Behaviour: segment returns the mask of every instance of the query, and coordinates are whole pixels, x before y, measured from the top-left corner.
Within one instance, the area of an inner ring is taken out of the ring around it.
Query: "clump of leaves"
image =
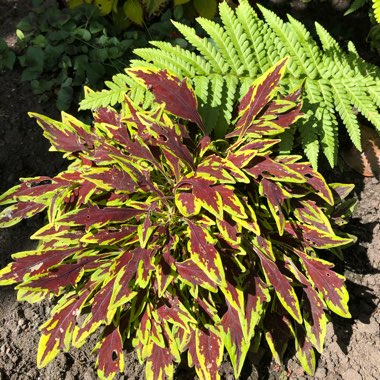
[[[19,39],[18,43],[21,50],[19,61],[24,68],[22,79],[30,82],[35,94],[39,95],[41,102],[55,97],[57,106],[61,110],[68,110],[72,104],[76,104],[82,94],[82,90],[84,83],[95,88],[100,88],[106,79],[123,70],[131,57],[131,52],[133,48],[146,46],[151,34],[163,40],[171,38],[171,33],[174,28],[170,21],[172,13],[162,15],[161,19],[149,26],[148,30],[138,30],[132,27],[128,32],[122,33],[113,23],[101,16],[98,8],[90,4],[86,4],[76,9],[59,9],[56,3],[51,4],[39,0],[34,2],[33,11],[19,23],[17,33]]]
[[[219,379],[218,369],[226,348],[238,378],[253,338],[255,346],[267,343],[276,360],[280,361],[288,342],[294,342],[297,353],[306,371],[313,373],[315,365],[315,350],[322,352],[326,328],[328,309],[344,317],[350,317],[347,305],[348,297],[343,277],[332,270],[333,264],[319,257],[321,250],[336,250],[352,241],[337,231],[336,227],[342,224],[349,208],[343,200],[353,186],[338,184],[327,185],[322,175],[296,155],[276,155],[275,146],[281,141],[275,137],[300,117],[301,102],[297,91],[285,97],[277,97],[278,85],[286,67],[284,59],[254,82],[239,104],[237,119],[224,140],[215,140],[187,128],[196,124],[202,132],[206,129],[198,112],[195,93],[186,80],[181,81],[167,72],[144,68],[134,68],[130,73],[153,92],[157,103],[148,112],[126,97],[121,114],[110,108],[102,108],[94,112],[94,125],[87,125],[64,113],[60,122],[38,114],[31,114],[42,127],[54,150],[62,151],[71,162],[67,170],[54,177],[27,178],[0,197],[0,204],[6,206],[0,214],[0,227],[9,227],[46,209],[49,222],[31,237],[39,242],[37,250],[17,253],[12,257],[16,260],[0,271],[0,285],[17,284],[18,300],[34,302],[53,297],[56,303],[50,319],[42,325],[37,358],[39,368],[45,366],[62,350],[67,351],[71,346],[80,347],[98,328],[103,331],[98,343],[98,374],[101,379],[110,379],[124,368],[123,344],[127,341],[135,348],[141,361],[146,363],[146,379],[173,378],[174,362],[180,362],[182,353],[188,351],[188,365],[194,367],[200,379]],[[83,323],[78,322],[79,314],[86,314]]]
[[[194,15],[198,15],[209,18],[213,18],[217,11],[217,0],[209,0],[207,1],[201,0],[125,0],[121,1],[117,0],[69,0],[68,3],[69,7],[75,8],[85,3],[91,3],[98,7],[102,16],[112,15],[114,22],[125,27],[129,26],[133,23],[140,25],[144,25],[144,21],[154,18],[164,12],[171,3],[175,7],[187,4],[186,5],[187,11]]]
[[[5,41],[1,38],[0,39],[0,71],[3,70],[10,70],[12,69],[16,59],[16,56],[14,52],[10,49]]]
[[[22,50],[19,59],[23,67],[22,80],[30,81],[34,92],[39,95],[42,101],[46,100],[54,94],[57,99],[57,107],[61,110],[68,110],[73,100],[78,102],[78,96],[74,97],[74,89],[78,88],[77,95],[84,83],[91,83],[97,88],[105,78],[110,77],[119,71],[125,64],[125,58],[133,43],[132,39],[120,40],[117,36],[117,31],[112,29],[112,25],[102,18],[96,8],[91,6],[82,7],[76,13],[67,9],[59,10],[57,4],[47,4],[40,1],[35,4],[32,12],[18,24],[18,30],[19,44]]]

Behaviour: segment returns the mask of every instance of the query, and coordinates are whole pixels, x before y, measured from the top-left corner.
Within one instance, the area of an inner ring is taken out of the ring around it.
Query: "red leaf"
[[[251,161],[249,168],[245,168],[244,170],[255,178],[259,178],[259,176],[269,179],[286,182],[291,182],[302,183],[306,182],[305,178],[298,172],[294,170],[290,169],[290,165],[284,165],[273,160],[268,156],[262,156],[256,157]]]
[[[94,283],[88,283],[80,292],[79,294],[74,294],[66,300],[62,307],[52,314],[51,318],[42,326],[41,331],[42,333],[38,349],[37,360],[38,365],[42,367],[49,363],[58,354],[60,350],[68,351],[70,346],[72,336],[76,321],[77,316],[85,303],[94,286]]]
[[[264,322],[265,336],[267,342],[271,350],[273,356],[277,363],[281,364],[284,353],[287,347],[288,342],[291,336],[291,331],[289,327],[290,323],[285,316],[281,316],[272,312],[270,313],[266,313]]]
[[[152,70],[148,69],[140,70],[131,70],[137,77],[141,78],[153,93],[158,103],[166,103],[166,110],[178,117],[191,121],[197,124],[205,134],[204,124],[201,117],[197,110],[197,101],[194,92],[188,84],[187,79],[181,80],[171,75],[166,71],[153,72]]]
[[[111,378],[111,376],[124,370],[124,366],[123,343],[119,328],[113,324],[105,327],[102,339],[99,343],[100,345],[97,362],[98,369],[98,373],[100,378]]]
[[[190,232],[189,250],[190,250],[192,256],[196,259],[196,263],[205,273],[210,279],[216,282],[216,284],[221,285],[225,283],[225,278],[223,266],[219,253],[213,244],[207,241],[207,236],[204,230],[192,222],[188,221]]]
[[[194,333],[189,346],[189,353],[195,366],[196,371],[199,377],[203,379],[217,380],[219,377],[219,367],[222,360],[223,348],[223,344],[219,336],[218,336],[213,332],[209,330],[204,330],[197,328]]]
[[[334,203],[333,197],[330,189],[326,183],[323,177],[320,173],[313,169],[311,165],[303,163],[290,163],[286,165],[291,169],[299,173],[304,176],[310,186],[315,190],[317,195],[318,195],[332,206]]]
[[[115,282],[115,286],[113,300],[114,305],[118,305],[123,303],[123,299],[129,296],[132,290],[129,286],[129,282],[134,278],[139,267],[140,261],[143,261],[143,269],[144,273],[145,273],[154,269],[150,262],[152,255],[154,251],[140,248],[136,248],[135,250],[129,251],[124,252],[118,260],[117,265],[115,271],[118,275]]]
[[[124,208],[114,207],[108,207],[100,208],[91,205],[92,206],[72,212],[64,215],[58,222],[63,224],[66,223],[70,225],[84,225],[87,231],[93,225],[99,226],[104,225],[110,223],[116,223],[125,222],[132,218],[147,212],[144,210],[125,207]]]
[[[21,282],[26,274],[29,277],[40,275],[48,271],[53,266],[58,264],[68,257],[76,253],[80,253],[84,249],[76,248],[70,248],[68,249],[55,249],[43,251],[25,252],[19,253],[11,265],[11,271],[0,277],[2,281],[11,279],[16,282]]]
[[[234,364],[235,372],[235,378],[239,375],[245,359],[248,349],[243,353],[241,349],[245,346],[250,346],[244,342],[244,336],[238,313],[235,309],[228,305],[228,310],[224,315],[220,323],[226,335],[225,345],[229,353],[231,360]]]
[[[0,225],[7,226],[7,227],[15,224],[19,222],[23,219],[29,218],[44,210],[48,205],[33,202],[29,202],[20,202],[16,204],[10,206],[0,212]]]
[[[110,324],[117,310],[116,308],[111,309],[110,306],[115,281],[115,277],[112,279],[97,292],[93,299],[91,306],[91,310],[88,316],[84,322],[82,326],[77,326],[75,333],[74,340],[74,344],[78,346],[79,345],[102,324]]]
[[[55,269],[51,269],[48,273],[41,277],[28,279],[21,284],[19,288],[31,289],[36,290],[46,291],[50,293],[58,294],[60,290],[69,285],[74,286],[81,278],[85,270],[89,270],[97,267],[101,264],[97,262],[107,255],[98,255],[96,256],[90,256],[82,258],[76,263],[72,264],[64,264]]]
[[[285,217],[282,210],[282,206],[286,198],[283,191],[280,186],[280,185],[272,181],[268,180],[264,178],[261,182],[262,189],[262,193],[266,198],[269,205],[270,210],[276,222],[280,235],[282,235],[284,231],[285,223]]]
[[[191,286],[198,285],[202,287],[211,291],[215,292],[217,291],[217,287],[214,281],[210,280],[203,270],[196,265],[193,260],[189,259],[179,263],[175,263],[176,268],[179,275],[182,280],[186,282]]]
[[[304,323],[306,328],[309,329],[309,337],[318,351],[322,354],[326,330],[327,317],[325,315],[324,306],[316,290],[312,287],[310,282],[294,264],[289,258],[285,257],[286,262],[285,267],[291,271],[304,287],[303,290],[306,297],[304,297],[302,306],[303,310]]]
[[[352,239],[340,237],[332,233],[321,230],[316,227],[296,222],[298,221],[286,221],[285,228],[286,232],[293,236],[295,238],[304,242],[308,246],[315,248],[322,249],[326,249],[341,246],[352,242]]]
[[[161,380],[167,378],[169,378],[173,371],[173,360],[175,359],[168,348],[163,348],[154,343],[153,344],[152,351],[150,356],[148,358],[146,364],[146,370],[147,378],[154,380]]]
[[[274,91],[278,86],[280,80],[283,74],[285,65],[288,60],[284,59],[273,68],[272,68],[254,83],[242,99],[239,105],[239,119],[236,125],[236,129],[241,129],[240,135],[243,136],[247,128],[249,128],[255,118],[259,113],[268,103],[274,95]]]
[[[348,293],[345,287],[344,282],[345,278],[330,269],[335,266],[331,263],[320,259],[309,257],[305,254],[303,252],[297,251],[307,271],[308,276],[313,282],[318,290],[322,295],[328,307],[337,314],[343,317],[350,318],[351,316],[349,312],[347,303],[348,301]]]
[[[114,126],[120,127],[122,126],[121,119],[121,115],[113,110],[109,108],[106,108],[102,107],[98,109],[97,109],[95,113],[94,114],[94,122],[97,123],[103,123],[108,124]]]
[[[254,245],[253,247],[260,259],[268,284],[271,284],[276,292],[277,296],[281,303],[284,307],[289,313],[298,323],[302,323],[302,318],[300,310],[299,303],[297,296],[287,277],[281,272],[275,262],[274,262],[261,253]]]
[[[190,167],[194,170],[194,160],[192,155],[187,147],[181,140],[179,136],[175,133],[174,129],[169,128],[165,127],[165,128],[158,124],[152,124],[149,128],[153,131],[158,135],[159,141],[156,140],[156,144],[159,145],[162,150],[165,150],[177,157],[184,162]]]
[[[103,171],[91,171],[82,175],[82,177],[94,182],[97,184],[106,185],[115,190],[122,191],[135,192],[136,184],[130,175],[125,171],[120,170],[114,167],[110,167]]]
[[[104,230],[100,230],[92,233],[92,232],[82,238],[81,241],[89,243],[95,243],[101,245],[105,245],[109,246],[120,242],[127,239],[136,234],[137,228],[133,226],[124,225],[119,227],[116,229],[109,228]]]

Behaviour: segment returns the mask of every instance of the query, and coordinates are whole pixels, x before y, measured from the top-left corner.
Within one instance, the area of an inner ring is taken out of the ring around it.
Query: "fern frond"
[[[248,71],[249,76],[252,77],[256,75],[257,69],[254,64],[253,55],[247,36],[243,32],[243,28],[237,17],[231,8],[228,6],[226,2],[222,2],[220,6],[220,16],[223,23],[225,29],[230,37],[233,45],[236,49],[236,53],[238,54],[240,61],[245,70]]]
[[[257,76],[267,71],[271,65],[267,59],[267,54],[264,41],[268,38],[269,39],[274,38],[274,33],[269,28],[269,26],[259,19],[256,13],[250,5],[246,1],[242,1],[236,11],[237,18],[243,27],[242,33],[246,35],[252,49],[254,62],[258,70]]]
[[[375,18],[378,24],[379,23],[380,25],[380,0],[373,0],[373,9]]]
[[[292,59],[290,63],[289,61],[288,69],[293,76],[298,76],[302,73],[306,73],[313,79],[312,72],[314,70],[308,71],[309,65],[304,49],[301,46],[296,35],[291,28],[291,25],[282,21],[275,13],[259,5],[258,5],[266,21],[278,37],[276,45],[279,54],[282,58],[289,54]]]
[[[112,81],[105,82],[105,85],[109,88],[99,92],[89,91],[81,102],[80,105],[80,110],[89,109],[94,109],[108,106],[108,105],[112,106],[122,101],[126,93],[131,86],[136,86],[136,84],[131,77],[125,74],[118,74],[112,77]]]
[[[336,108],[342,120],[346,126],[348,133],[352,141],[358,150],[362,150],[361,143],[361,136],[359,124],[356,116],[353,110],[349,95],[345,89],[344,82],[337,80],[333,80],[331,81]]]
[[[212,39],[221,54],[224,58],[230,69],[228,71],[233,73],[237,75],[241,75],[245,68],[241,63],[238,55],[231,40],[228,35],[220,25],[213,21],[199,17],[198,21],[199,23]]]
[[[310,110],[305,116],[303,123],[298,127],[299,131],[303,148],[306,156],[310,162],[314,167],[318,167],[318,161],[320,146],[318,140],[318,126],[315,122],[314,116]]]
[[[331,167],[335,166],[337,160],[338,146],[338,122],[334,111],[333,94],[330,86],[328,82],[324,80],[320,80],[316,82],[323,100],[323,104],[321,104],[316,111],[317,118],[320,120],[320,125],[322,126],[322,130],[321,143],[323,151]]]
[[[167,57],[175,57],[183,62],[187,63],[194,70],[195,74],[200,75],[206,75],[210,74],[211,70],[211,66],[209,62],[204,59],[200,56],[194,53],[184,49],[178,46],[174,46],[167,42],[159,41],[152,41],[151,44],[163,52],[167,53]],[[136,49],[137,52],[145,49]]]
[[[342,83],[346,92],[352,100],[352,101],[355,106],[365,118],[373,124],[376,128],[376,129],[380,131],[380,115],[377,111],[376,107],[373,102],[369,97],[365,96],[365,88],[362,84],[348,81],[341,82]]]
[[[214,72],[223,74],[227,73],[228,69],[228,64],[221,54],[211,43],[207,38],[200,38],[196,33],[194,29],[183,24],[173,21],[173,23],[182,34],[188,42],[198,49],[198,50],[210,63],[212,67]]]

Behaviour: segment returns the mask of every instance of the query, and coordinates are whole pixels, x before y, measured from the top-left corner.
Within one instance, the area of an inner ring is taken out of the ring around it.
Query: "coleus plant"
[[[133,345],[141,362],[146,362],[146,379],[173,378],[174,364],[180,362],[182,353],[187,351],[188,365],[194,366],[199,379],[217,379],[225,348],[238,378],[252,342],[256,346],[266,341],[276,360],[280,361],[289,342],[293,341],[298,356],[306,372],[313,373],[315,366],[315,350],[322,352],[326,328],[328,309],[343,317],[350,317],[347,305],[348,297],[343,277],[332,270],[333,264],[320,258],[318,253],[324,250],[336,250],[352,241],[336,230],[343,222],[349,208],[344,199],[353,186],[340,184],[327,185],[323,177],[298,155],[276,155],[277,135],[287,129],[301,116],[300,89],[285,97],[278,96],[278,84],[285,70],[286,60],[282,60],[253,83],[238,105],[236,121],[223,140],[213,140],[203,133],[205,128],[198,112],[194,92],[186,80],[181,81],[166,71],[157,71],[147,68],[133,68],[130,73],[152,91],[156,100],[154,107],[146,111],[126,97],[121,113],[103,108],[94,112],[94,123],[90,126],[63,112],[62,123],[38,114],[31,114],[42,127],[54,150],[62,151],[71,162],[67,169],[54,177],[27,178],[1,196],[0,203],[5,206],[0,215],[1,227],[8,227],[45,210],[48,223],[31,237],[39,241],[36,250],[14,254],[14,261],[0,271],[0,285],[17,284],[18,300],[32,302],[54,297],[55,304],[50,319],[42,325],[37,357],[38,367],[44,367],[62,350],[82,346],[95,331],[102,330],[98,342],[98,374],[101,379],[112,379],[116,373],[124,370],[123,346],[127,341]],[[199,126],[199,133],[187,127]]]

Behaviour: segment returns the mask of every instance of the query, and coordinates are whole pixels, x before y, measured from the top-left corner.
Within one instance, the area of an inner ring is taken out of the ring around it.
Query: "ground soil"
[[[354,182],[359,203],[347,230],[358,237],[357,243],[345,252],[344,263],[337,263],[337,270],[345,274],[350,295],[351,320],[333,316],[329,324],[324,353],[319,357],[314,380],[377,380],[380,375],[380,309],[379,305],[380,291],[380,184],[377,178],[364,178],[344,167],[332,173],[324,173],[333,180],[339,178],[345,182]],[[73,349],[68,353],[62,353],[44,369],[37,369],[35,361],[39,336],[38,328],[47,318],[51,309],[50,301],[34,305],[17,302],[14,287],[0,287],[0,380],[87,380],[96,379],[91,342],[80,350]],[[64,164],[59,155],[48,152],[49,145],[43,137],[40,129],[27,115],[28,111],[40,112],[55,118],[59,116],[53,105],[39,105],[26,83],[20,81],[20,72],[17,68],[12,72],[0,73],[0,193],[16,184],[19,177],[56,174]],[[242,379],[251,380],[277,379],[310,380],[311,376],[305,376],[302,369],[291,353],[287,353],[287,368],[277,366],[262,349],[256,354],[250,354],[242,373]],[[10,255],[15,252],[33,249],[29,236],[42,225],[42,217],[35,217],[9,229],[0,230],[0,267],[4,266],[11,260]],[[16,22],[28,12],[29,2],[13,0],[0,0],[0,34],[11,46],[15,43],[14,31]],[[126,353],[126,370],[118,379],[144,379],[143,370],[133,353]],[[181,366],[177,370],[175,378],[179,380],[195,379],[195,374]],[[226,359],[220,369],[223,379],[233,379],[231,366]]]

